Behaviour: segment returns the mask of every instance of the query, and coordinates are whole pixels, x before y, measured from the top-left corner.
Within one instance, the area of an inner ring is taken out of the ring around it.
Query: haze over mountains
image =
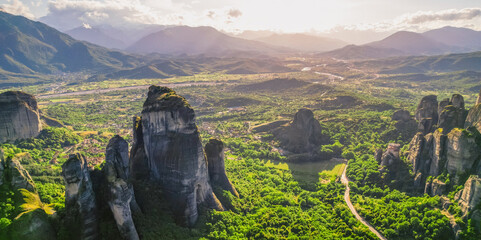
[[[350,45],[343,48],[322,54],[322,55],[342,59],[368,59],[383,58],[397,56],[404,56],[437,55],[455,53],[461,53],[477,51],[481,51],[481,32],[465,28],[444,27],[439,29],[428,31],[424,33],[419,33],[404,31],[397,32],[381,40],[362,45]]]

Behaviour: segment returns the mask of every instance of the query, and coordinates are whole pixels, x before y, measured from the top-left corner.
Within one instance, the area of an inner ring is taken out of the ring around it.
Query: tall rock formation
[[[454,94],[449,102],[444,106],[442,106],[442,101],[439,106],[440,111],[439,118],[438,127],[443,129],[444,134],[448,134],[453,128],[462,128],[464,127],[467,114],[465,107],[464,98],[459,94]]]
[[[419,122],[418,131],[422,132],[426,134],[434,130],[434,125],[436,125],[438,121],[438,105],[437,96],[433,95],[429,95],[422,98],[422,99],[417,108],[415,115],[416,120]]]
[[[137,240],[139,237],[132,218],[132,210],[139,211],[135,198],[134,191],[132,185],[129,181],[130,171],[129,166],[128,143],[123,138],[117,135],[112,138],[107,145],[106,154],[106,161],[104,167],[104,171],[105,177],[109,191],[107,198],[108,203],[118,227],[120,233],[123,238],[129,240]]]
[[[233,195],[238,197],[239,195],[235,188],[230,181],[226,175],[224,159],[225,159],[224,150],[224,146],[223,142],[217,139],[211,138],[205,147],[205,152],[208,164],[208,170],[210,178],[212,183],[219,185],[223,189],[231,192]]]
[[[62,173],[65,183],[65,202],[67,214],[67,221],[71,227],[69,232],[73,238],[78,238],[84,240],[93,240],[98,238],[98,224],[96,198],[93,189],[87,162],[84,156],[80,154],[74,154],[69,156],[69,158],[62,166]]]
[[[464,128],[467,128],[472,127],[476,128],[478,132],[481,132],[481,91],[477,99],[475,106],[472,107],[469,111],[466,119]]]
[[[42,128],[37,103],[34,96],[18,91],[9,91],[0,94],[0,143],[8,142],[12,142],[18,139],[23,139],[37,136]]]
[[[469,211],[473,210],[481,201],[481,179],[479,176],[475,175],[471,175],[468,179],[464,185],[464,189],[457,193],[455,197],[456,200],[458,200],[458,203],[461,208],[461,210],[465,216],[467,215]]]
[[[222,210],[222,206],[214,194],[210,185],[207,164],[196,124],[194,111],[185,99],[167,87],[150,86],[147,99],[144,104],[141,119],[134,132],[136,140],[132,150],[133,157],[132,166],[136,166],[138,162],[146,160],[146,165],[149,169],[149,180],[158,183],[170,205],[178,222],[190,226],[196,222],[198,215],[197,205],[203,203],[212,208]],[[143,153],[140,148],[143,144],[145,159],[137,155]],[[138,173],[138,169],[133,169],[133,173]]]
[[[308,109],[300,109],[295,115],[293,120],[288,126],[277,129],[273,132],[276,137],[280,140],[282,146],[287,150],[294,153],[305,153],[312,152],[319,148],[321,144],[328,142],[322,134],[322,129],[319,121],[315,119],[312,111]]]
[[[468,116],[465,107],[465,103],[463,97],[458,94],[454,94],[451,99],[446,99],[440,102],[438,106],[439,119],[438,123],[439,129],[434,125],[429,134],[423,129],[415,135],[410,144],[408,155],[408,159],[413,165],[413,170],[416,176],[415,185],[420,188],[422,183],[430,176],[436,177],[445,171],[454,177],[454,184],[459,184],[460,176],[468,174],[478,173],[477,169],[481,156],[480,146],[481,136],[477,130],[472,127],[476,122],[476,106],[470,110]],[[436,115],[432,109],[435,97],[431,96],[423,97],[423,99],[419,105],[417,114],[418,120],[422,120],[426,116],[431,117]],[[438,195],[443,193],[445,187],[441,181],[433,181],[426,184],[424,188],[426,193],[433,195]],[[468,129],[461,129],[466,126]],[[427,111],[424,109],[431,109]]]

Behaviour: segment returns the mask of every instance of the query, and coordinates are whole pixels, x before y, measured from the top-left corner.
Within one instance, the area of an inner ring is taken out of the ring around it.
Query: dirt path
[[[375,234],[379,239],[384,240],[388,240],[382,235],[371,225],[362,217],[359,215],[357,211],[352,204],[350,198],[350,189],[349,184],[348,186],[349,181],[346,175],[347,164],[342,174],[341,178],[341,182],[346,186],[346,190],[344,195],[344,199],[349,208],[353,215],[355,215],[356,219],[369,228],[369,230]]]
[[[57,93],[53,94],[37,95],[36,98],[38,99],[55,98],[57,97],[74,96],[93,94],[98,94],[110,92],[115,91],[134,90],[137,89],[147,89],[147,88],[152,85],[141,85],[137,86],[132,86],[124,87],[110,88],[102,89],[88,90],[72,92]],[[165,86],[171,88],[179,87],[198,86],[209,86],[221,84],[225,83],[227,82],[191,82],[189,83],[178,83],[166,84],[162,84],[160,85]]]

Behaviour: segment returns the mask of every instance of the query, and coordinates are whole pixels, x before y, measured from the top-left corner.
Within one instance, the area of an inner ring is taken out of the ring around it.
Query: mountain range
[[[371,59],[384,58],[396,56],[404,56],[437,55],[455,53],[472,52],[481,50],[481,32],[465,28],[444,27],[439,29],[432,30],[422,33],[418,33],[406,31],[399,31],[381,40],[361,45],[351,45],[318,55],[325,57],[332,57],[340,59]]]
[[[114,51],[86,42],[79,41],[44,24],[39,22],[32,21],[24,17],[13,15],[0,11],[0,69],[6,72],[25,74],[32,74],[39,73],[50,74],[58,72],[76,72],[81,71],[94,72],[136,67],[140,63],[140,59],[118,51]]]
[[[272,54],[290,52],[290,49],[270,45],[256,41],[249,40],[232,37],[220,32],[212,27],[199,27],[178,26],[168,28],[146,36],[136,42],[125,50],[136,53],[157,53],[175,55],[187,54],[192,55],[204,54],[212,56],[220,56],[235,52],[254,52],[266,54]]]

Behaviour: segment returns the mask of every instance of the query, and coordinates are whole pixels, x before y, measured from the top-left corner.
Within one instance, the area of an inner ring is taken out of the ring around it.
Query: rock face
[[[2,185],[4,180],[3,181],[3,176],[5,167],[4,166],[4,153],[2,149],[0,147],[0,186]]]
[[[480,147],[477,145],[475,136],[464,130],[459,129],[455,129],[448,134],[447,141],[447,165],[446,167],[449,173],[459,175],[463,174],[472,170],[475,164],[478,160],[481,154]]]
[[[117,135],[112,138],[109,142],[106,151],[106,161],[104,167],[104,172],[107,182],[107,186],[110,191],[107,197],[110,208],[112,212],[121,236],[125,239],[132,240],[137,240],[139,237],[132,218],[132,209],[139,211],[135,198],[134,191],[131,183],[129,183],[130,169],[129,165],[128,144],[123,138]]]
[[[224,160],[225,156],[224,155],[224,146],[223,142],[217,139],[210,139],[208,143],[206,144],[205,149],[206,156],[208,164],[208,170],[210,178],[212,183],[219,185],[223,189],[231,192],[233,195],[238,197],[239,195],[235,188],[229,180],[226,174]]]
[[[466,119],[464,128],[474,127],[478,130],[477,131],[481,132],[481,105],[479,102],[478,104],[471,108],[469,111]],[[478,96],[478,101],[480,101],[479,98]]]
[[[18,139],[28,138],[37,136],[41,129],[41,125],[37,103],[35,98],[31,95],[22,92],[14,91],[11,91],[0,94],[0,143],[8,142],[12,142]]]
[[[173,90],[164,87],[152,86],[149,89],[148,97],[143,107],[141,122],[141,133],[138,125],[134,130],[136,134],[136,141],[132,150],[134,157],[133,164],[137,164],[137,160],[142,159],[136,154],[143,151],[139,149],[143,144],[146,160],[146,164],[149,169],[149,180],[158,183],[170,205],[178,222],[190,226],[196,222],[198,215],[197,205],[203,203],[212,208],[222,210],[222,206],[214,194],[210,185],[207,164],[196,124],[194,111],[183,97],[176,94]]]
[[[400,161],[399,154],[400,148],[400,144],[390,143],[389,142],[386,152],[384,153],[383,154],[381,158],[381,167],[386,166],[390,166],[394,164],[398,161]]]
[[[438,105],[437,96],[433,95],[429,95],[422,98],[422,99],[417,108],[415,115],[416,120],[419,122],[418,131],[422,132],[426,134],[433,131],[434,126],[438,121]]]
[[[425,193],[431,196],[436,196],[436,195],[440,196],[444,194],[445,194],[447,188],[446,183],[443,182],[438,179],[434,179],[434,180],[427,182],[426,183],[424,193]]]
[[[69,158],[62,166],[62,173],[65,183],[65,202],[68,221],[72,221],[69,225],[73,228],[69,229],[73,237],[78,237],[84,240],[93,240],[98,238],[98,226],[97,209],[95,195],[93,189],[87,162],[84,156],[80,154],[72,154]]]
[[[464,106],[464,98],[458,94],[454,94],[449,102],[445,106],[441,106],[444,101],[440,103],[439,108],[440,110],[438,126],[443,129],[443,132],[447,134],[454,128],[463,128],[465,124],[467,113]]]
[[[326,142],[325,138],[322,134],[321,124],[315,119],[312,111],[308,109],[300,109],[295,115],[293,121],[287,126],[283,128],[278,129],[273,133],[280,141],[282,146],[287,150],[294,153],[304,153],[311,152],[315,150],[320,147],[320,145]]]
[[[150,168],[148,160],[145,151],[143,136],[143,131],[141,117],[135,116],[133,119],[133,145],[131,149],[130,156],[131,161],[130,162],[130,170],[132,179],[141,180],[149,179],[150,175]]]
[[[473,175],[469,177],[464,186],[464,189],[456,194],[455,199],[458,200],[458,203],[461,208],[461,209],[465,216],[470,211],[474,209],[481,201],[481,179],[478,175]]]
[[[18,161],[14,158],[13,159],[7,160],[7,167],[5,167],[9,169],[9,174],[11,178],[10,180],[11,184],[14,189],[26,189],[31,192],[36,192],[36,188],[34,182],[29,174]]]

